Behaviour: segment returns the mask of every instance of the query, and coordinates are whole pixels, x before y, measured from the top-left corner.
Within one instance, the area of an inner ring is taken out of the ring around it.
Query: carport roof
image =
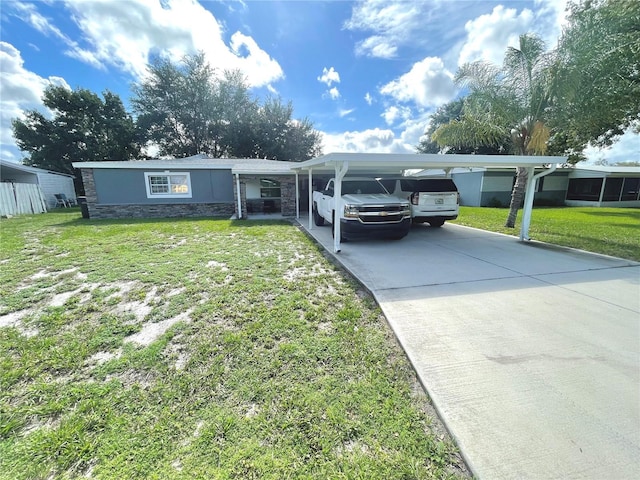
[[[312,170],[316,172],[334,172],[337,166],[348,163],[349,171],[375,171],[381,173],[399,173],[403,170],[412,169],[444,169],[460,167],[537,167],[549,164],[557,164],[566,162],[567,157],[551,156],[486,155],[452,154],[403,154],[381,153],[331,153],[295,165],[291,168],[298,171],[305,170]]]

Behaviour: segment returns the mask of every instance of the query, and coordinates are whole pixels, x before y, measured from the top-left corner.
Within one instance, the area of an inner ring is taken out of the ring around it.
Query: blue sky
[[[335,1],[91,0],[44,0],[36,1],[2,0],[0,15],[0,157],[17,162],[22,156],[11,135],[10,121],[28,109],[45,110],[40,101],[43,89],[50,83],[90,89],[98,93],[108,89],[119,94],[127,106],[133,83],[143,78],[149,57],[157,53],[177,60],[188,52],[204,51],[211,65],[221,70],[238,68],[245,74],[255,96],[278,95],[293,102],[295,118],[308,117],[323,135],[324,152],[413,152],[428,123],[429,116],[439,106],[461,95],[452,80],[458,65],[480,59],[501,63],[506,47],[516,44],[519,34],[532,31],[540,35],[553,48],[565,20],[565,0],[530,0],[495,1],[451,0],[395,1],[370,0],[359,2]],[[626,134],[613,148],[606,151],[589,150],[590,159],[614,161],[636,160],[640,153],[639,136]]]

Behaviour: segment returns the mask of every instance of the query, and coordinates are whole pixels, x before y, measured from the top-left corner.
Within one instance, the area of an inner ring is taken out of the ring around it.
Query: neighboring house
[[[451,171],[451,176],[459,190],[461,206],[481,206],[500,207],[509,205],[516,176],[515,169],[495,168],[479,168],[467,169],[459,168]],[[535,186],[534,204],[539,205],[564,205],[571,169],[559,169],[554,172],[538,179]],[[536,174],[543,169],[536,169]]]
[[[572,206],[640,207],[640,167],[616,167],[580,166],[574,167],[560,168],[547,176],[538,179],[535,186],[534,203],[539,206],[567,205]],[[451,175],[460,192],[461,205],[470,206],[505,206],[509,205],[516,174],[514,169],[494,168],[481,168],[465,169],[459,168],[451,171]]]
[[[159,217],[175,217],[218,216],[244,218],[251,214],[276,213],[285,216],[296,216],[296,175],[291,171],[292,162],[251,159],[212,159],[198,155],[182,159],[131,161],[76,162],[72,166],[81,170],[85,191],[89,218]]]
[[[73,175],[66,174],[32,167],[0,159],[0,181],[16,184],[33,184],[38,185],[43,195],[49,209],[54,208],[56,204],[55,194],[64,193],[68,199],[76,200],[76,196],[73,179]]]
[[[592,166],[577,168],[570,174],[565,205],[574,206],[623,207],[640,207],[640,167]]]

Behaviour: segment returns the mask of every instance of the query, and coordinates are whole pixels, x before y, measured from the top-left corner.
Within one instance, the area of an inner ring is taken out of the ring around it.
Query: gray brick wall
[[[143,205],[99,205],[88,202],[89,215],[91,219],[141,218],[166,218],[189,217],[224,217],[229,218],[235,213],[234,203],[203,204],[165,204]]]

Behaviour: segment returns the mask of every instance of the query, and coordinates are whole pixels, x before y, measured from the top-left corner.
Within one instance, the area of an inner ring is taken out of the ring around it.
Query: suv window
[[[422,179],[412,178],[388,179],[380,179],[380,183],[384,185],[387,190],[394,192],[396,185],[396,181],[399,180],[400,184],[400,191],[405,192],[457,192],[458,190],[452,179],[448,178],[442,178]]]
[[[455,184],[452,179],[446,178],[440,179],[420,179],[415,181],[416,185],[413,191],[422,192],[457,192],[458,190]]]

